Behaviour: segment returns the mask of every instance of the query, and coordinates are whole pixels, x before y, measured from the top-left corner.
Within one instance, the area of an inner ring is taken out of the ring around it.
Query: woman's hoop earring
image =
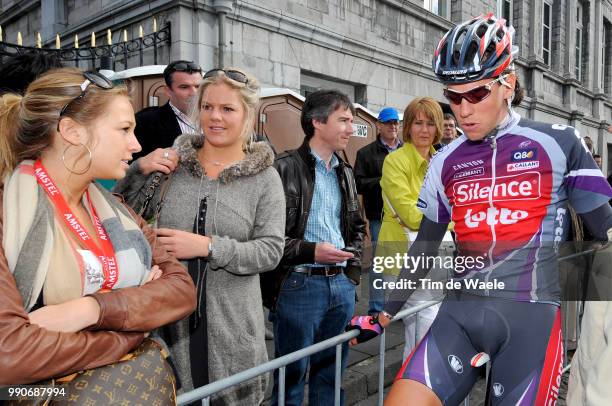
[[[80,146],[86,149],[89,157],[89,161],[87,166],[86,167],[83,171],[78,172],[73,169],[69,168],[67,164],[66,165],[65,157],[66,153],[69,149],[70,148],[74,146],[75,145],[70,144],[66,147],[61,157],[64,167],[70,172],[76,175],[81,175],[87,172],[90,168],[92,164],[92,152],[88,146],[82,143],[79,143],[78,146]]]

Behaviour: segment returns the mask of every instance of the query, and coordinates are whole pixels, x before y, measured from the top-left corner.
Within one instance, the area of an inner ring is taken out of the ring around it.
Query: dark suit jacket
[[[142,151],[134,155],[134,159],[148,154],[157,148],[166,148],[172,146],[175,139],[181,132],[178,122],[169,102],[160,107],[149,107],[142,110],[136,114],[136,121],[135,134],[139,142],[142,147]]]
[[[376,140],[358,150],[355,162],[354,171],[355,180],[358,193],[362,195],[367,220],[381,220],[381,214],[383,209],[382,192],[380,185],[380,181],[382,176],[382,169],[384,160],[389,153],[388,149],[384,147],[380,140],[380,135],[378,135]]]

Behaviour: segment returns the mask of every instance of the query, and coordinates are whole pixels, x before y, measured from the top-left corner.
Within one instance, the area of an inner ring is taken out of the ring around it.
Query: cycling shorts
[[[559,307],[553,304],[515,301],[469,295],[457,292],[443,302],[438,314],[429,331],[405,361],[396,379],[409,379],[417,381],[429,387],[445,405],[457,405],[466,398],[485,366],[477,367],[470,366],[472,357],[481,352],[489,353],[491,366],[488,390],[492,405],[544,405],[555,404],[558,397],[563,365],[563,346]]]

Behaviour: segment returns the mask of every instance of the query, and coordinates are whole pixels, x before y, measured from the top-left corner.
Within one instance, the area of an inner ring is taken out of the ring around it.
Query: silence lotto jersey
[[[461,286],[472,293],[519,300],[540,301],[558,301],[560,294],[556,257],[556,248],[560,242],[566,240],[570,218],[567,206],[569,202],[579,214],[596,209],[612,197],[612,190],[585,147],[577,131],[568,126],[547,124],[523,119],[514,112],[498,132],[494,143],[489,139],[473,142],[463,136],[440,151],[432,158],[417,205],[428,219],[437,222],[454,221],[457,240],[461,255],[481,258],[474,267],[454,277],[464,280]],[[486,285],[473,282],[504,282],[504,289],[486,289]]]

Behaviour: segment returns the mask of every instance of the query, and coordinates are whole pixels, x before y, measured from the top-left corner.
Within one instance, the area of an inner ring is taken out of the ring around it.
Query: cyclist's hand
[[[346,328],[346,332],[355,329],[360,330],[360,334],[355,338],[350,341],[350,344],[353,345],[367,341],[381,334],[383,330],[383,328],[378,321],[378,318],[375,316],[356,316],[352,318],[352,319]]]

